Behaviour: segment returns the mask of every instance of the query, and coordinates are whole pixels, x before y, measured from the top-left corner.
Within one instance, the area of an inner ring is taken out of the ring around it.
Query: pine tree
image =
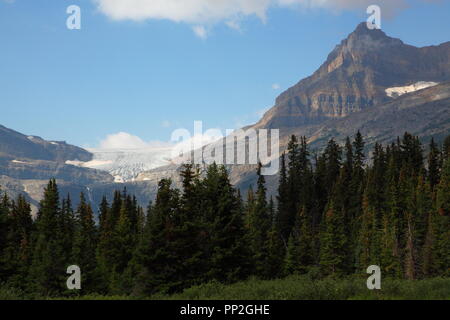
[[[299,208],[300,202],[299,198],[300,194],[302,179],[302,150],[298,142],[298,139],[294,134],[288,144],[288,155],[287,174],[286,178],[287,182],[286,207],[283,219],[283,234],[286,240],[290,234],[295,221],[295,215]]]
[[[211,195],[207,195],[207,191],[203,190],[201,185],[199,176],[200,174],[199,169],[190,164],[185,164],[181,173],[183,189],[183,194],[180,200],[180,207],[177,213],[174,217],[174,245],[177,247],[176,256],[180,259],[179,266],[184,277],[180,280],[180,289],[198,284],[206,280],[211,275],[207,275],[208,270],[207,266],[209,262],[205,252],[209,248],[210,242],[212,222],[213,217],[212,212],[213,207],[206,205],[206,201],[212,205],[218,199]],[[206,176],[209,181],[208,188],[218,182],[219,178],[219,168],[215,163],[207,168]],[[200,196],[205,203],[204,207],[200,200]],[[205,188],[209,191],[212,189]]]
[[[8,261],[6,252],[8,244],[8,234],[10,230],[11,226],[10,212],[11,206],[9,198],[5,192],[2,197],[0,204],[0,282],[5,282],[10,276],[10,271],[8,265]]]
[[[44,198],[41,200],[36,222],[36,231],[34,237],[34,243],[32,263],[30,267],[30,279],[28,282],[33,293],[43,297],[57,295],[61,294],[66,288],[66,271],[69,264],[67,257],[71,254],[64,251],[64,236],[61,227],[61,211],[59,203],[59,194],[56,182],[53,178],[48,184],[44,191]]]
[[[450,157],[445,162],[443,166],[440,182],[437,188],[437,194],[436,199],[438,214],[436,217],[436,226],[435,228],[436,240],[435,244],[437,268],[440,275],[446,276],[450,276]]]
[[[326,163],[326,159],[324,155],[320,155],[315,157],[315,167],[316,169],[314,173],[314,193],[313,200],[314,198],[313,215],[313,226],[314,230],[317,230],[322,222],[323,213],[328,202],[328,187],[326,183],[327,167]]]
[[[296,274],[298,273],[299,265],[298,258],[300,254],[299,249],[299,244],[297,240],[295,238],[294,234],[291,234],[290,238],[289,236],[288,244],[286,252],[286,256],[284,266],[284,274],[287,275]]]
[[[362,207],[365,184],[365,167],[364,141],[360,132],[358,131],[352,144],[353,158],[351,162],[353,164],[347,193],[348,195],[348,202],[346,205],[347,214],[346,215],[348,220],[349,228],[350,246],[351,244],[350,252],[354,253],[358,236],[360,217],[363,211]],[[346,166],[350,167],[349,154],[346,161]],[[351,170],[349,168],[345,171]],[[348,172],[346,176],[349,176]]]
[[[380,237],[382,225],[382,221],[379,221],[380,215],[377,214],[369,202],[367,194],[365,194],[363,202],[363,213],[361,219],[361,223],[357,245],[358,259],[358,270],[361,271],[372,265],[380,265],[381,253]]]
[[[132,223],[132,219],[130,216],[130,209],[127,205],[127,195],[124,196],[120,212],[119,219],[112,233],[112,237],[114,244],[113,250],[112,250],[109,263],[111,264],[112,271],[111,276],[110,291],[114,294],[119,294],[123,291],[130,290],[133,284],[131,279],[122,276],[132,258],[137,239],[136,238],[134,227]]]
[[[309,148],[306,137],[301,137],[300,142],[300,152],[299,156],[300,168],[300,180],[299,193],[298,195],[299,201],[297,204],[295,213],[296,215],[303,206],[308,212],[313,206],[313,198],[314,190],[312,182],[313,180],[313,171],[310,156]]]
[[[415,192],[414,197],[414,201],[409,209],[408,216],[408,226],[409,244],[408,248],[409,262],[411,271],[414,271],[414,277],[417,278],[423,276],[424,264],[424,249],[429,221],[429,216],[433,209],[432,194],[430,184],[423,175],[419,176],[417,188],[411,192]],[[412,278],[412,272],[410,272],[410,278]]]
[[[345,234],[344,221],[344,216],[341,210],[335,208],[333,202],[330,202],[325,213],[323,231],[322,229],[320,240],[320,265],[324,274],[329,275],[340,275],[345,274],[348,267],[346,264],[347,255],[346,251],[347,241]]]
[[[109,288],[110,284],[110,274],[112,271],[109,263],[110,259],[109,259],[112,245],[113,247],[112,238],[112,234],[113,230],[111,218],[111,210],[108,202],[106,196],[103,196],[99,209],[98,244],[96,250],[96,263],[97,269],[95,273],[98,275],[97,282],[97,291],[104,294],[108,293]]]
[[[382,252],[382,264],[387,274],[397,277],[402,277],[403,273],[403,269],[402,262],[404,254],[405,241],[404,232],[406,228],[404,220],[406,207],[405,198],[406,194],[404,193],[408,188],[406,170],[404,169],[398,174],[398,161],[401,161],[400,157],[397,158],[397,154],[395,150],[391,155],[386,176],[389,182],[387,189],[388,191],[387,210],[383,219],[383,230],[382,241],[383,245]]]
[[[71,199],[69,193],[66,198],[62,202],[61,212],[60,227],[62,231],[62,239],[64,250],[67,254],[65,258],[69,260],[72,256],[73,243],[75,235],[76,229],[76,222],[75,215],[73,211]]]
[[[445,140],[444,140],[442,152],[443,154],[443,159],[444,161],[448,159],[450,156],[450,136],[447,136]]]
[[[306,207],[303,207],[299,212],[296,218],[296,223],[290,238],[289,241],[285,265],[285,274],[301,274],[306,273],[313,264],[314,260],[311,226],[311,220],[306,211]]]
[[[23,195],[19,195],[16,201],[12,201],[11,206],[11,211],[9,216],[10,220],[9,229],[7,233],[6,242],[7,247],[5,249],[0,262],[3,268],[9,268],[8,283],[13,287],[25,290],[26,286],[28,270],[31,260],[32,249],[31,234],[33,230],[33,221],[32,221],[30,204],[28,203]]]
[[[284,267],[284,262],[286,249],[281,233],[278,228],[278,225],[274,223],[271,229],[268,234],[268,265],[270,278],[278,278],[283,275]]]
[[[285,153],[283,153],[281,157],[280,166],[280,172],[278,192],[277,198],[278,206],[277,223],[283,240],[286,245],[290,233],[291,225],[291,216],[289,206],[289,188],[287,172],[286,166]]]
[[[340,146],[336,142],[333,138],[328,143],[328,144],[324,152],[324,155],[326,163],[326,170],[325,183],[327,187],[327,195],[331,195],[333,188],[337,181],[340,174],[341,165],[342,157],[342,150]]]
[[[261,278],[265,278],[269,277],[268,270],[269,270],[268,261],[268,234],[271,227],[270,219],[267,202],[266,195],[265,179],[263,175],[261,175],[261,164],[259,164],[258,173],[258,186],[256,194],[255,204],[252,207],[249,213],[249,232],[250,246],[252,253],[252,259],[255,269],[255,274]]]
[[[180,250],[176,247],[175,221],[175,217],[178,213],[180,200],[179,192],[171,188],[172,180],[162,179],[158,185],[158,191],[154,205],[151,209],[151,213],[148,217],[142,241],[139,246],[135,254],[135,263],[141,268],[138,277],[136,278],[134,291],[139,294],[146,295],[150,295],[158,292],[163,293],[171,293],[183,287],[182,279],[183,275],[179,264],[180,262],[176,253]]]
[[[248,257],[249,253],[245,243],[245,231],[243,217],[238,198],[229,180],[228,173],[225,167],[221,166],[217,172],[208,170],[207,175],[203,182],[205,188],[203,195],[206,201],[204,211],[211,210],[207,216],[210,220],[208,230],[210,234],[209,241],[209,249],[207,269],[206,273],[209,279],[229,283],[244,279],[248,274],[249,270]]]
[[[433,138],[432,139],[430,145],[430,149],[428,157],[428,179],[431,189],[434,190],[435,186],[439,183],[439,179],[441,166],[441,161],[440,152]]]
[[[348,139],[347,148],[347,157],[340,171],[339,177],[334,186],[334,188],[330,197],[330,201],[332,201],[334,210],[342,214],[342,218],[343,232],[342,236],[346,245],[342,250],[341,254],[344,256],[346,268],[345,272],[349,273],[353,272],[355,262],[354,259],[355,243],[357,240],[357,235],[353,227],[354,217],[349,214],[351,214],[350,205],[350,199],[348,187],[351,184],[353,168],[353,163],[352,159],[353,155],[349,140]]]
[[[96,263],[96,252],[98,236],[94,220],[93,212],[91,206],[86,201],[84,194],[80,193],[80,200],[76,212],[75,232],[72,251],[72,260],[74,264],[80,267],[82,278],[82,293],[94,292],[96,288],[96,280],[97,276],[96,271],[97,268]]]

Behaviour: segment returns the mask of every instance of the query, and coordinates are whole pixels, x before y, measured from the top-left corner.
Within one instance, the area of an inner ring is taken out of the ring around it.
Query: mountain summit
[[[283,93],[276,99],[276,103],[255,126],[255,128],[277,128],[281,129],[320,124],[327,120],[345,117],[352,113],[357,112],[389,102],[393,98],[385,93],[388,88],[409,86],[419,82],[429,82],[438,83],[450,80],[450,41],[440,45],[420,48],[405,44],[401,40],[389,37],[381,30],[368,30],[366,23],[362,23],[330,53],[325,63],[311,76],[301,81]]]

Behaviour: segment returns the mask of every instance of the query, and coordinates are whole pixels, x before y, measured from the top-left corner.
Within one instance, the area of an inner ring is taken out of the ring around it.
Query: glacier
[[[158,146],[156,147],[151,147],[135,149],[111,149],[87,148],[87,150],[93,154],[93,159],[87,162],[75,161],[67,161],[66,164],[106,171],[112,175],[117,183],[121,183],[133,181],[140,173],[160,167],[171,164],[172,146]]]

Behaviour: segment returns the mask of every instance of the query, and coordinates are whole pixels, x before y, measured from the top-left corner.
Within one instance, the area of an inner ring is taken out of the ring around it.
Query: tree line
[[[352,141],[348,138],[342,147],[332,138],[321,154],[311,154],[305,137],[292,136],[286,151],[281,157],[277,199],[268,198],[265,179],[259,166],[257,185],[243,196],[231,185],[226,167],[213,164],[201,171],[197,165],[185,164],[181,172],[182,190],[174,187],[169,179],[160,180],[156,200],[145,209],[139,206],[135,197],[125,190],[115,192],[110,204],[105,196],[99,206],[98,219],[82,193],[75,209],[69,195],[61,200],[54,178],[48,183],[36,217],[32,218],[30,205],[22,194],[13,200],[5,193],[0,202],[0,284],[19,289],[28,297],[39,297],[90,294],[147,296],[157,293],[174,293],[195,285],[215,280],[224,283],[233,283],[253,276],[262,279],[280,278],[293,274],[313,273],[318,276],[343,276],[363,273],[369,265],[380,265],[383,275],[403,279],[415,279],[450,275],[450,136],[440,148],[432,139],[426,156],[419,139],[407,133],[386,147],[376,143],[368,161],[362,135],[358,132]],[[82,275],[82,290],[68,291],[66,268],[71,265],[80,266]]]

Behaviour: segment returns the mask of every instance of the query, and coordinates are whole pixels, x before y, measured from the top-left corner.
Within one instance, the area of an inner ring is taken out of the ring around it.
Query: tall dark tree
[[[84,194],[80,193],[80,200],[76,212],[75,234],[73,243],[72,254],[72,260],[73,264],[79,266],[82,274],[82,288],[83,292],[92,292],[96,289],[96,282],[97,278],[96,269],[96,252],[98,237],[97,229],[95,225],[93,212],[91,206],[86,201]]]
[[[433,191],[435,187],[439,182],[440,173],[441,167],[441,154],[436,143],[435,142],[433,138],[432,139],[430,143],[430,148],[428,156],[428,180],[431,188]]]
[[[249,231],[250,247],[252,254],[252,259],[255,270],[254,269],[255,274],[263,278],[267,278],[269,269],[268,262],[268,234],[271,227],[271,223],[268,210],[267,197],[264,177],[261,173],[261,164],[259,164],[258,171],[258,179],[256,196],[254,205],[249,213]]]
[[[437,188],[437,204],[438,214],[436,217],[435,227],[436,241],[436,245],[437,267],[439,274],[446,276],[450,276],[450,157],[445,162],[442,171],[440,182]]]
[[[277,220],[278,228],[280,232],[285,245],[287,245],[287,240],[289,236],[291,230],[291,226],[292,221],[291,217],[289,201],[289,186],[287,173],[286,162],[286,157],[284,152],[281,157],[280,166],[279,182],[277,199],[278,205],[278,209]]]
[[[347,240],[345,235],[344,220],[344,216],[341,210],[335,207],[334,203],[331,201],[325,213],[323,231],[322,229],[320,240],[320,265],[323,273],[327,275],[341,275],[345,274],[348,267],[346,264],[347,258],[346,252]]]
[[[11,225],[10,212],[11,206],[9,198],[5,192],[2,197],[0,204],[0,282],[6,282],[11,275],[9,269],[10,269],[7,265],[7,259],[6,252],[8,245],[8,235]]]
[[[0,281],[6,282],[11,286],[22,289],[26,289],[27,275],[28,270],[31,259],[31,248],[32,244],[31,239],[32,226],[31,210],[30,206],[23,195],[19,195],[16,201],[12,201],[5,195],[0,203],[0,229],[1,234],[0,255]]]
[[[61,228],[62,222],[62,217],[60,205],[58,188],[55,179],[51,179],[44,191],[44,196],[40,203],[39,209],[36,222],[36,231],[34,235],[34,244],[32,263],[30,267],[29,278],[30,289],[36,294],[43,296],[52,296],[60,294],[66,290],[66,272],[69,265],[68,258],[71,253],[64,250],[64,232]]]
[[[311,222],[310,217],[307,213],[305,207],[300,210],[300,211],[296,218],[296,223],[290,238],[285,263],[285,274],[299,274],[306,273],[314,263],[314,255],[313,250]]]
[[[135,292],[142,294],[149,295],[158,292],[164,292],[168,293],[173,292],[183,287],[182,277],[183,276],[176,253],[179,249],[176,247],[175,219],[179,209],[180,199],[179,192],[171,187],[172,183],[171,180],[163,179],[158,183],[158,191],[154,205],[151,209],[151,213],[148,218],[142,241],[136,253],[136,262],[141,269],[135,283]]]
[[[209,243],[207,255],[208,260],[206,273],[208,280],[216,280],[227,283],[238,281],[246,277],[249,273],[250,266],[248,259],[250,253],[245,242],[245,230],[243,216],[238,198],[234,189],[230,182],[226,168],[222,166],[216,171],[212,171],[208,170],[207,175],[203,182],[204,190],[202,194],[204,197],[203,212],[207,212],[206,216],[208,220]],[[200,240],[204,239],[200,236]]]

